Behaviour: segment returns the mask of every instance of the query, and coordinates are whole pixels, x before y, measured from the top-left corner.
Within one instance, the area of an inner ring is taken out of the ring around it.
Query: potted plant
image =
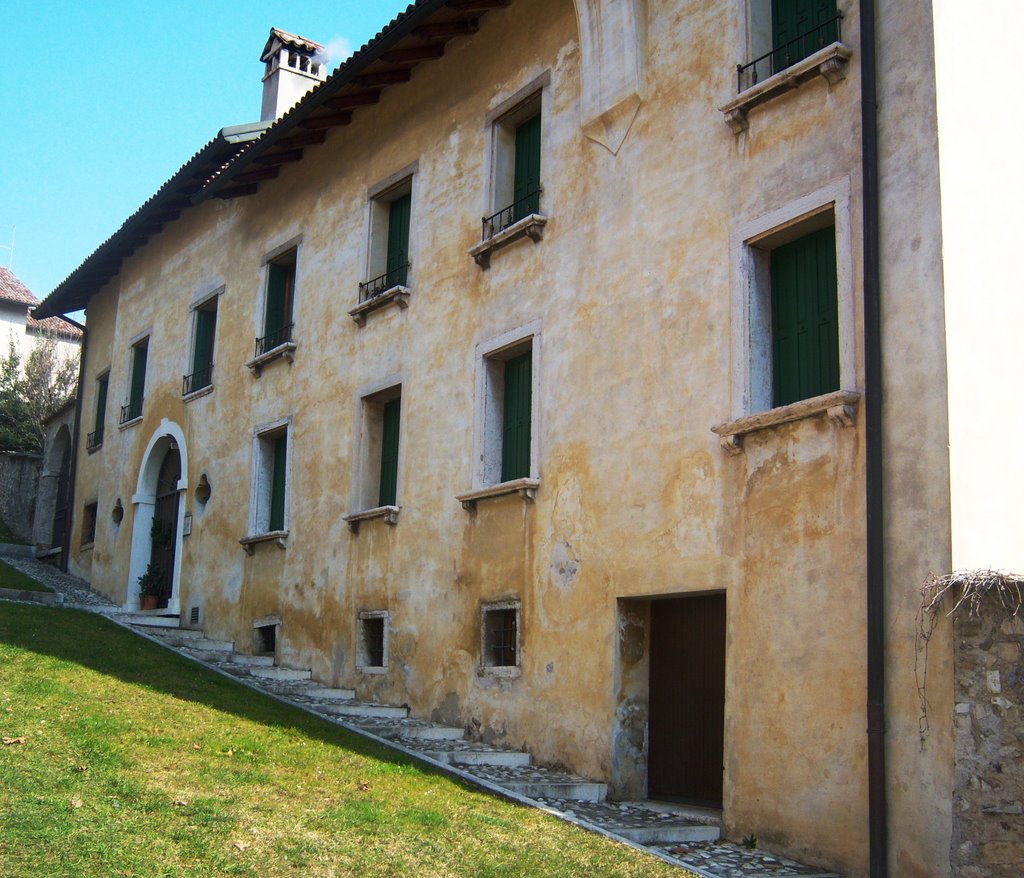
[[[140,610],[146,610],[157,609],[164,592],[164,574],[157,564],[151,562],[144,573],[138,579],[140,594]]]

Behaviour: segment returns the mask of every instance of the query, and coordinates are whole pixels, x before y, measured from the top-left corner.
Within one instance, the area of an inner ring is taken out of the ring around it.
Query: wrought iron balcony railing
[[[292,335],[293,323],[290,323],[274,331],[269,333],[264,336],[255,340],[255,356],[258,357],[278,347],[291,341]]]
[[[87,433],[87,450],[90,451],[102,445],[104,432],[103,426],[93,432]]]
[[[124,424],[141,416],[143,407],[143,398],[139,398],[131,401],[121,407],[120,414],[120,424]]]
[[[406,286],[408,281],[408,271],[411,263],[406,264],[398,267],[377,277],[359,285],[359,304],[375,299],[397,286]]]
[[[495,235],[522,219],[533,214],[539,213],[539,200],[543,188],[538,189],[499,211],[492,216],[483,218],[482,223],[482,240],[487,241]]]
[[[755,85],[761,80],[781,71],[821,49],[841,39],[841,24],[844,16],[840,11],[836,17],[779,46],[775,46],[772,50],[744,65],[737,65],[737,90],[740,92]]]
[[[198,370],[191,374],[183,377],[183,384],[182,395],[186,396],[199,390],[206,388],[212,384],[212,375],[213,363],[209,363],[205,368]]]

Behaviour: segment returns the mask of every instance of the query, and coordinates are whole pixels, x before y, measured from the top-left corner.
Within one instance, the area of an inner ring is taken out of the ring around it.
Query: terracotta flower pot
[[[159,598],[157,595],[140,595],[140,610],[152,610],[158,608]]]

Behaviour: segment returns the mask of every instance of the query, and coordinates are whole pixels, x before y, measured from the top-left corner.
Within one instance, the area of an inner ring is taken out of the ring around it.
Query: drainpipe
[[[67,514],[61,554],[60,569],[68,573],[71,539],[71,523],[73,519],[78,455],[79,451],[81,418],[82,413],[84,378],[86,367],[88,344],[88,333],[86,327],[66,318],[61,318],[81,329],[82,333],[79,374],[77,384],[74,422],[72,436],[72,451],[69,477]]]
[[[867,625],[867,707],[870,878],[888,878],[888,838],[885,759],[885,685],[882,430],[882,367],[881,362],[879,181],[875,9],[874,0],[860,0],[861,56],[862,165],[863,181],[864,331],[865,372],[864,405],[866,421],[866,548],[867,570],[866,599]]]

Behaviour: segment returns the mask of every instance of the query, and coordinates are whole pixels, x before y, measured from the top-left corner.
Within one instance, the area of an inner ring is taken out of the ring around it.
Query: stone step
[[[187,630],[178,628],[180,621],[179,615],[166,616],[132,613],[116,612],[118,608],[110,608],[108,612],[116,616],[119,622],[144,629],[164,629]],[[154,631],[146,630],[143,632],[152,635]]]
[[[521,751],[503,750],[495,748],[467,749],[452,750],[448,749],[429,749],[410,747],[424,753],[441,762],[461,767],[482,766],[526,767],[531,764],[532,758],[530,753]]]
[[[299,681],[311,679],[311,669],[296,669],[277,666],[261,667],[245,667],[246,672],[252,677],[262,680],[285,681]]]
[[[177,633],[173,635],[159,635],[159,639],[167,644],[183,650],[192,650],[223,655],[233,653],[234,647],[232,642],[218,640],[202,637],[181,638]]]
[[[194,648],[190,645],[181,647],[183,652],[201,661],[216,664],[227,664],[245,668],[256,667],[271,667],[274,663],[274,656],[255,656],[231,652],[213,651]]]
[[[314,706],[314,709],[331,716],[342,717],[369,717],[392,718],[404,718],[408,716],[408,708],[389,705],[351,701],[353,702],[322,703]]]
[[[574,775],[538,767],[513,767],[481,765],[465,767],[469,773],[521,795],[536,799],[557,799],[597,803],[604,801],[607,795],[607,785]]]
[[[409,717],[399,718],[361,717],[353,719],[352,724],[358,726],[364,730],[380,737],[388,739],[417,739],[413,743],[420,741],[457,741],[465,739],[465,729],[438,725],[426,720]],[[410,745],[412,750],[417,748]]]
[[[545,797],[540,800],[548,806],[592,823],[636,843],[646,845],[718,841],[721,833],[719,822],[713,819],[689,816],[680,809],[658,803],[628,802],[606,802],[592,803]]]

